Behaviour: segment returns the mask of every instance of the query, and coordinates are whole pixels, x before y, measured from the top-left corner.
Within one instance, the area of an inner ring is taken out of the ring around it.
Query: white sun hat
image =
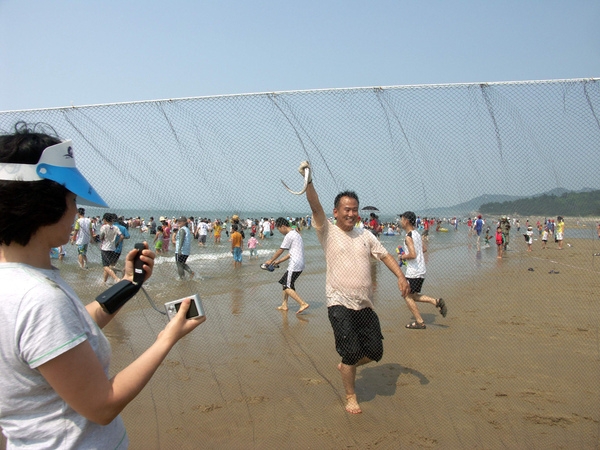
[[[58,144],[47,147],[43,152],[37,164],[18,164],[8,163],[0,164],[0,180],[9,181],[37,181],[48,179],[60,184],[77,196],[77,203],[93,206],[108,207],[108,205],[93,188],[76,167],[73,152],[72,140],[66,140]]]

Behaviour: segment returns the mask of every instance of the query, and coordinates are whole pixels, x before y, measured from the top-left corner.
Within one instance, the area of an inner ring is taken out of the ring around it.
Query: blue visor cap
[[[0,180],[15,181],[39,181],[43,179],[51,180],[60,184],[77,196],[77,203],[87,205],[101,207],[108,207],[107,203],[102,199],[76,167],[73,152],[72,143],[69,139],[58,144],[46,148],[43,152],[38,163],[34,165],[26,164],[0,164]]]
[[[77,203],[85,205],[103,207],[108,207],[108,205],[99,195],[82,175],[77,168],[62,167],[43,164],[38,164],[36,169],[39,176],[44,179],[48,179],[56,182],[62,185],[77,196]]]
[[[52,180],[62,185],[78,197],[77,203],[93,206],[108,207],[108,205],[99,195],[76,167],[73,151],[72,141],[67,140],[60,143],[49,147],[45,149],[41,156],[36,169],[36,173],[40,178]]]

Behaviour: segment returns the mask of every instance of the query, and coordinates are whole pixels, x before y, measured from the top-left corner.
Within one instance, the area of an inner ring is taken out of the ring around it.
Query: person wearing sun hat
[[[533,237],[533,227],[528,225],[526,233],[524,233],[526,244],[527,242],[527,251],[530,252],[532,251]]]
[[[7,448],[126,448],[129,442],[120,412],[143,388],[176,342],[204,320],[186,320],[185,315],[189,307],[189,300],[184,301],[178,315],[168,324],[166,333],[161,333],[154,344],[131,365],[109,379],[111,349],[101,329],[110,322],[116,313],[109,314],[95,301],[84,306],[82,301],[51,264],[50,249],[68,241],[77,210],[77,203],[106,207],[106,203],[76,167],[72,141],[59,140],[49,126],[39,125],[32,126],[19,122],[13,134],[0,134],[0,299],[0,425],[7,440]],[[155,254],[145,247],[140,257],[147,278],[152,274]],[[132,250],[127,256],[123,280],[133,282],[134,262],[139,250]]]

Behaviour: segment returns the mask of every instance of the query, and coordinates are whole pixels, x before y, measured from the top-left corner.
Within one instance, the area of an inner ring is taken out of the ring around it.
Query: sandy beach
[[[572,246],[562,251],[509,252],[491,273],[457,285],[445,285],[442,292],[424,289],[432,295],[446,297],[450,312],[445,320],[429,305],[422,305],[427,331],[404,329],[410,317],[391,275],[383,265],[374,265],[377,284],[377,307],[385,338],[384,360],[358,369],[357,392],[364,413],[355,417],[344,412],[342,383],[335,367],[338,361],[322,295],[324,274],[309,275],[301,281],[311,308],[301,317],[275,310],[279,297],[278,286],[268,285],[205,299],[210,319],[171,353],[147,389],[124,412],[133,448],[298,448],[331,449],[354,448],[598,448],[600,384],[598,333],[600,310],[598,303],[600,258],[595,262],[589,240],[572,241]],[[152,337],[152,333],[114,347],[124,364],[145,347]],[[244,314],[242,310],[253,311],[250,303],[260,303],[257,312]],[[151,320],[149,328],[160,329]],[[118,333],[113,326],[106,333]],[[141,348],[129,348],[133,342]]]
[[[239,271],[237,287],[203,296],[208,321],[174,348],[144,391],[123,412],[133,449],[184,449],[207,448],[257,449],[363,449],[434,448],[496,449],[505,448],[598,448],[600,423],[599,284],[600,241],[568,239],[564,250],[534,248],[530,254],[518,245],[501,260],[496,260],[494,248],[482,250],[483,256],[468,248],[469,260],[457,259],[453,264],[487,264],[485,270],[474,270],[474,276],[452,281],[453,265],[445,264],[444,277],[436,276],[435,254],[429,256],[430,274],[422,292],[435,297],[445,297],[450,314],[444,319],[431,305],[420,304],[427,330],[408,330],[403,327],[411,318],[391,273],[380,263],[372,265],[376,283],[376,308],[382,324],[385,351],[382,361],[361,367],[357,374],[357,395],[364,413],[352,416],[344,411],[342,382],[336,368],[339,358],[335,351],[324,299],[324,273],[321,269],[303,274],[296,287],[311,306],[302,316],[295,316],[295,303],[287,313],[276,310],[281,295],[276,273],[271,283],[250,283],[252,270]],[[140,295],[105,330],[113,346],[112,373],[119,371],[145,350],[165,324],[165,318],[152,310]],[[179,290],[202,289],[202,280],[179,285]]]

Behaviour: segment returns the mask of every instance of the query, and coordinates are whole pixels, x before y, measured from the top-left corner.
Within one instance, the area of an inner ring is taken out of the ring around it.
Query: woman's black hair
[[[14,243],[24,246],[28,244],[32,236],[43,226],[51,225],[58,222],[66,212],[67,206],[66,197],[69,191],[63,186],[51,180],[29,181],[8,181],[0,180],[0,245],[10,245]],[[46,124],[40,123],[31,125],[24,122],[19,122],[15,124],[13,133],[0,135],[0,164],[6,163],[21,164],[37,164],[43,151],[48,147],[61,142],[53,128]]]

